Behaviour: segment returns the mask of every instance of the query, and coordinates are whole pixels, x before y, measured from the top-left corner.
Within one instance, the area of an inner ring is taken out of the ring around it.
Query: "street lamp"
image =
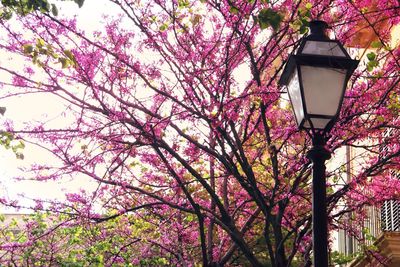
[[[325,147],[325,134],[331,130],[339,115],[348,80],[360,62],[352,59],[339,41],[330,39],[326,34],[327,24],[322,21],[311,21],[310,26],[311,34],[303,38],[296,54],[290,55],[278,84],[286,86],[294,113],[299,129],[304,129],[311,133],[313,146],[306,156],[313,162],[312,199],[313,243],[314,267],[328,267],[327,230],[326,189],[325,162],[330,158],[330,153]]]

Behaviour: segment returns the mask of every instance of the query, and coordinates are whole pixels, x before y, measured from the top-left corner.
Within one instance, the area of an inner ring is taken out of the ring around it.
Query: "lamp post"
[[[303,129],[310,133],[313,146],[306,156],[313,162],[312,199],[313,262],[315,267],[328,267],[327,219],[325,163],[330,157],[330,153],[325,147],[326,142],[325,136],[332,128],[336,121],[339,114],[348,80],[360,62],[352,59],[339,41],[330,39],[326,34],[327,24],[322,21],[311,21],[310,26],[311,33],[302,39],[297,53],[290,56],[278,84],[286,86],[294,113],[299,129]]]

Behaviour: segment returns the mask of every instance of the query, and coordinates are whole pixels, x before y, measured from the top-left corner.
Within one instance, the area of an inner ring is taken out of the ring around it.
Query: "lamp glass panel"
[[[347,71],[345,69],[327,68],[307,66],[301,65],[301,73],[306,109],[307,114],[314,114],[332,116],[336,115],[340,104],[345,84],[346,76]]]
[[[332,119],[318,118],[313,118],[309,119],[311,120],[314,129],[325,129],[325,128],[330,121]],[[311,128],[309,121],[305,121],[304,125],[304,128]]]
[[[346,57],[346,55],[339,46],[337,42],[327,42],[317,41],[307,40],[302,51],[301,50],[301,54],[320,55],[327,56]]]
[[[291,102],[294,112],[298,125],[300,125],[300,123],[304,117],[304,111],[301,94],[299,83],[298,73],[296,68],[293,73],[289,82],[287,86],[287,88],[290,98]]]

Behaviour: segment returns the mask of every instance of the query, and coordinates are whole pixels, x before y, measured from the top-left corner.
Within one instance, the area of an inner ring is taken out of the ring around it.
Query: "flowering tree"
[[[334,152],[347,145],[368,151],[357,159],[358,168],[348,182],[346,169],[339,166],[329,171],[328,203],[330,227],[347,229],[352,225],[344,215],[398,196],[400,185],[389,173],[399,170],[399,68],[400,48],[391,46],[391,29],[400,22],[397,1],[270,1],[256,0],[216,1],[134,1],[112,0],[120,9],[120,15],[106,18],[103,29],[88,33],[78,27],[75,20],[35,11],[11,20],[1,20],[2,35],[0,45],[4,54],[23,59],[23,64],[2,66],[2,99],[33,94],[57,96],[65,110],[60,115],[70,122],[57,127],[45,122],[28,123],[24,128],[13,127],[12,121],[5,121],[2,141],[6,144],[15,139],[34,143],[53,154],[53,161],[32,166],[32,177],[43,182],[70,177],[89,177],[99,185],[95,191],[84,190],[68,195],[66,203],[37,201],[36,210],[48,210],[53,214],[48,221],[36,217],[19,236],[6,236],[2,242],[3,262],[18,264],[86,264],[96,262],[103,264],[193,265],[216,266],[228,265],[279,266],[310,265],[311,237],[310,163],[305,155],[311,141],[296,129],[285,90],[276,84],[287,57],[297,46],[311,19],[323,19],[331,26],[330,32],[345,44],[353,46],[353,56],[367,55],[349,83],[340,119],[328,138],[328,147]],[[4,205],[19,205],[3,198]]]

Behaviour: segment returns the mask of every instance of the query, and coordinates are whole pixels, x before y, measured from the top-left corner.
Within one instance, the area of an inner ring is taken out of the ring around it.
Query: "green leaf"
[[[75,58],[73,54],[70,50],[65,50],[63,51],[64,53],[67,57],[68,58],[71,60],[75,60]]]
[[[373,52],[371,52],[367,54],[367,57],[369,61],[372,61],[376,59],[376,54]]]
[[[33,46],[30,44],[27,44],[23,45],[23,53],[27,55],[31,54],[33,51]]]
[[[67,58],[66,58],[68,62],[67,66],[71,66],[75,67],[77,64],[77,62],[73,53],[69,50],[65,50],[63,51]]]
[[[263,30],[267,28],[268,28],[269,24],[264,21],[265,20],[259,20],[261,19],[258,20],[260,28]]]
[[[372,60],[368,62],[367,65],[367,70],[370,72],[376,67],[380,64],[379,63],[377,60]]]
[[[384,122],[385,120],[386,119],[382,116],[377,116],[377,120],[380,122]]]
[[[282,16],[276,11],[272,9],[268,8],[265,8],[260,11],[258,15],[258,21],[261,29],[265,29],[270,26],[275,30],[275,31],[279,29],[280,24],[282,20]]]
[[[47,55],[48,51],[46,48],[39,48],[39,54],[46,55]]]
[[[7,20],[11,19],[13,14],[12,13],[11,11],[7,9],[4,9],[0,11],[0,18],[6,20]]]
[[[40,48],[44,46],[45,46],[45,41],[43,39],[39,38],[36,40],[36,45],[39,49]]]
[[[74,0],[74,2],[78,4],[79,8],[81,8],[83,6],[84,0]]]
[[[160,32],[161,31],[165,31],[168,27],[168,25],[164,23],[164,24],[159,27]]]
[[[374,67],[376,67],[380,64],[379,63],[377,60],[373,60],[369,62],[370,65]]]
[[[35,9],[37,9],[41,11],[39,12],[46,13],[50,11],[50,4],[45,0],[41,0],[43,1],[39,1],[39,3],[36,3]]]
[[[157,16],[154,15],[150,17],[150,19],[152,23],[157,22]]]
[[[308,32],[308,27],[304,25],[303,24],[300,28],[300,34],[304,34]]]
[[[379,48],[383,47],[383,44],[379,41],[374,41],[371,43],[371,47],[374,48]]]
[[[255,24],[259,24],[258,17],[253,15],[252,16],[252,17],[254,21]]]
[[[58,10],[55,4],[51,4],[51,11],[54,16],[58,16]]]
[[[25,147],[25,146],[24,142],[20,141],[19,140],[19,144],[15,146],[17,149],[24,149]]]
[[[61,64],[63,69],[68,67],[69,65],[69,60],[66,58],[62,57],[58,59]]]
[[[190,4],[189,0],[178,0],[178,7],[181,8],[186,8],[190,6]]]
[[[231,6],[230,9],[230,13],[234,14],[238,14],[239,10],[239,9],[234,6]]]

